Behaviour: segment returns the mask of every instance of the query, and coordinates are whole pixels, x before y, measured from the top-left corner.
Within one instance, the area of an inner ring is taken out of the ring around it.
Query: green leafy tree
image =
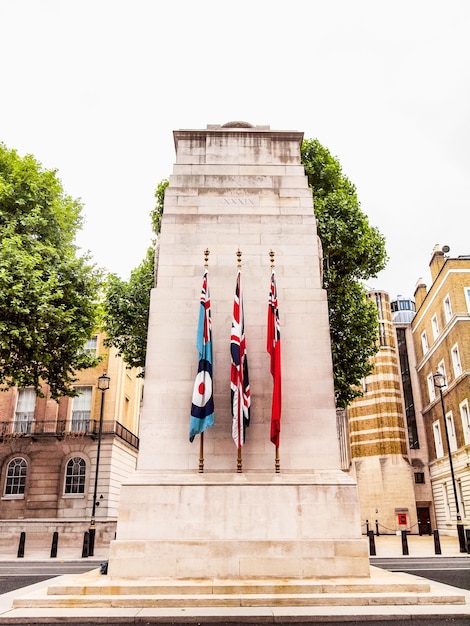
[[[56,399],[62,396],[74,394],[75,371],[95,365],[97,360],[84,353],[83,348],[87,340],[96,329],[98,321],[97,296],[101,277],[86,255],[78,257],[74,239],[81,224],[81,204],[65,194],[56,171],[46,170],[31,154],[23,157],[0,142],[0,388],[33,386],[37,394],[41,395],[42,383],[48,383],[50,396]]]
[[[155,282],[155,268],[156,242],[148,248],[146,256],[139,266],[132,271],[129,281],[124,281],[114,274],[108,277],[104,307],[104,322],[107,335],[106,344],[117,348],[118,352],[130,367],[145,367],[147,332],[150,302],[150,294]],[[159,184],[155,192],[156,204],[150,215],[153,232],[158,236],[160,232],[164,201],[165,190],[170,181],[164,179]]]
[[[116,347],[119,354],[130,367],[144,367],[145,363],[147,335],[150,299],[150,292],[154,284],[154,268],[155,250],[154,246],[150,246],[147,251],[147,255],[140,265],[131,272],[129,281],[124,281],[115,275],[110,275],[107,282],[104,306],[104,322],[107,335],[106,345]]]
[[[301,153],[302,161],[313,193],[315,214],[318,221],[318,234],[322,243],[324,267],[323,286],[327,290],[336,399],[337,407],[345,407],[355,398],[362,394],[358,386],[362,378],[372,371],[370,359],[377,351],[377,311],[374,303],[366,298],[366,290],[361,281],[374,277],[384,268],[387,260],[384,238],[377,229],[370,225],[366,216],[361,210],[355,187],[342,172],[341,165],[317,139],[303,141]]]

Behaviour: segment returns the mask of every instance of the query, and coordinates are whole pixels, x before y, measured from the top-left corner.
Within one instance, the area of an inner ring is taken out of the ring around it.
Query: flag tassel
[[[278,445],[275,449],[275,473],[280,473],[280,458],[279,449]]]
[[[242,452],[241,447],[238,448],[237,461],[237,473],[242,473]]]

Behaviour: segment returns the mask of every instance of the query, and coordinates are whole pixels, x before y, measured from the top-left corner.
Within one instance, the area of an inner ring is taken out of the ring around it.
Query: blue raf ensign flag
[[[214,425],[214,411],[212,377],[213,371],[211,318],[210,297],[208,281],[208,271],[206,270],[203,277],[196,344],[199,354],[199,363],[193,391],[190,422],[189,438],[192,443],[196,435]]]

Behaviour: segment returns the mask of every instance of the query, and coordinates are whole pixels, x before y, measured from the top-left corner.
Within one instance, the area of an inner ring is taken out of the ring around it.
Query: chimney
[[[420,277],[417,282],[415,289],[414,296],[416,308],[417,312],[418,311],[427,294],[427,289],[426,285],[421,277]]]
[[[436,244],[433,251],[431,260],[429,265],[430,269],[432,282],[434,282],[441,269],[445,263],[446,260],[444,254],[443,250],[441,250],[438,244]]]

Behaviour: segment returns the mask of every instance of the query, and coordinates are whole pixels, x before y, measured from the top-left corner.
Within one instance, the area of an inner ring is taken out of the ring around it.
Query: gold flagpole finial
[[[241,268],[241,263],[242,253],[239,248],[236,253],[237,257],[237,266],[240,270]]]
[[[273,250],[271,249],[269,253],[270,258],[271,268],[274,269],[274,260],[275,254]]]
[[[205,268],[208,268],[208,263],[210,252],[208,248],[206,248],[204,252],[204,264]]]

